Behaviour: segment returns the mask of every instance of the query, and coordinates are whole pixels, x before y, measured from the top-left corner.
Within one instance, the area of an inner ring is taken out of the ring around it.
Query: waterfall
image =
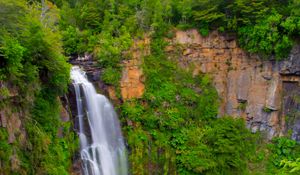
[[[82,162],[82,167],[84,175],[127,175],[127,159],[126,150],[121,132],[119,121],[113,107],[105,96],[97,93],[93,85],[88,81],[84,71],[82,71],[79,67],[75,66],[71,70],[71,76],[75,90],[77,106],[77,117],[79,125],[79,134],[81,151],[80,151]]]

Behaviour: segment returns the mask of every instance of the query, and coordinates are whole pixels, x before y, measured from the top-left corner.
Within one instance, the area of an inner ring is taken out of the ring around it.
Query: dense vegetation
[[[101,37],[101,44],[107,49],[106,53],[99,53],[100,58],[103,55],[115,57],[123,50],[126,49],[128,37],[136,37],[145,32],[151,32],[172,26],[184,29],[193,27],[198,29],[202,35],[207,35],[210,30],[218,30],[221,32],[232,32],[237,34],[240,46],[253,53],[259,53],[267,58],[271,58],[276,55],[276,59],[283,59],[289,52],[296,38],[298,38],[300,33],[300,9],[298,0],[236,0],[227,1],[219,0],[130,0],[126,1],[84,0],[73,1],[69,0],[69,4],[61,0],[56,2],[64,11],[62,17],[64,19],[63,28],[67,28],[65,35],[65,46],[67,54],[80,53],[93,50],[92,47],[98,42],[95,36]],[[110,48],[111,45],[118,46],[122,46],[117,48]],[[118,38],[122,38],[121,42]],[[124,39],[126,43],[122,43]]]
[[[143,67],[146,79],[146,91],[142,99],[136,99],[127,101],[120,105],[121,116],[125,126],[124,130],[129,147],[131,170],[133,174],[176,174],[260,174],[284,173],[290,169],[278,169],[283,166],[281,160],[286,163],[286,167],[299,156],[295,153],[286,153],[287,149],[297,153],[295,142],[281,137],[269,147],[264,147],[262,142],[260,147],[256,147],[260,142],[258,138],[245,129],[243,121],[227,118],[217,119],[218,97],[207,76],[192,77],[191,73],[180,69],[176,64],[176,55],[169,57],[164,53],[165,44],[163,37],[172,37],[170,30],[173,26],[180,29],[197,28],[202,35],[207,35],[211,29],[216,31],[236,33],[240,46],[251,52],[257,53],[268,59],[283,59],[288,53],[299,34],[300,24],[297,9],[298,1],[269,1],[265,0],[255,1],[245,0],[223,1],[197,0],[134,0],[128,1],[80,0],[67,2],[61,1],[55,3],[62,9],[62,18],[61,27],[63,34],[65,53],[69,55],[83,54],[85,52],[92,52],[104,70],[103,79],[106,83],[119,87],[121,61],[128,58],[123,53],[130,48],[134,39],[142,38],[146,35],[151,37],[151,55],[144,58]]]
[[[0,173],[7,174],[68,174],[72,154],[76,145],[74,134],[69,131],[70,123],[61,123],[59,119],[60,101],[58,97],[66,92],[69,81],[69,66],[66,56],[76,56],[91,52],[104,71],[102,77],[103,81],[118,88],[121,74],[121,61],[128,58],[125,53],[135,40],[146,36],[151,37],[151,55],[143,57],[143,68],[146,78],[146,90],[142,99],[133,99],[119,105],[123,128],[129,148],[129,158],[132,174],[276,174],[299,173],[299,147],[297,143],[287,138],[277,138],[268,144],[263,142],[259,136],[250,133],[246,128],[243,120],[227,117],[217,118],[219,98],[207,74],[193,77],[191,73],[178,67],[176,55],[168,55],[164,53],[165,37],[172,37],[171,29],[175,27],[180,29],[197,28],[202,35],[206,35],[212,30],[235,33],[240,46],[253,53],[257,53],[268,59],[284,59],[300,34],[300,4],[298,0],[232,0],[228,1],[216,0],[55,0],[49,1],[27,0],[0,0],[0,84],[9,83],[9,88],[1,85],[0,90],[1,103],[0,109],[10,106],[16,111],[28,110],[28,116],[23,118],[29,143],[24,145],[18,142],[11,144],[7,143],[8,132],[0,127]],[[15,151],[21,161],[21,168],[11,173],[9,158]],[[14,100],[9,99],[11,87],[17,88],[19,95]],[[63,128],[65,137],[57,137],[58,128]]]
[[[17,139],[9,145],[7,140],[8,134],[5,128],[1,128],[0,138],[0,174],[68,174],[69,168],[71,164],[71,155],[76,148],[75,135],[69,131],[70,126],[70,122],[62,123],[59,117],[62,106],[58,97],[66,92],[69,81],[69,73],[70,65],[66,62],[66,58],[63,54],[57,25],[58,15],[56,6],[50,6],[47,12],[42,10],[41,4],[33,2],[28,2],[24,0],[0,0],[0,7],[0,85],[1,83],[0,92],[0,109],[10,111],[9,117],[15,113],[19,113],[23,125],[26,129],[26,143],[21,143],[21,139]],[[16,156],[20,163],[16,163],[17,165],[12,165],[11,160],[12,156]],[[59,127],[63,130],[63,136],[59,138],[57,134]],[[11,95],[14,90],[17,92],[17,96]],[[13,168],[19,164],[19,168]]]
[[[235,120],[229,117],[217,119],[218,99],[217,93],[210,83],[209,76],[203,76],[192,77],[192,73],[178,68],[176,64],[177,57],[166,58],[163,47],[166,43],[157,35],[152,41],[151,49],[152,55],[144,58],[144,71],[146,75],[146,91],[143,98],[138,100],[126,101],[121,107],[122,116],[133,123],[126,127],[127,138],[130,149],[130,159],[133,174],[139,174],[139,172],[150,172],[150,174],[192,174],[237,174],[242,172],[247,173],[247,168],[246,163],[251,153],[255,152],[254,143],[254,138],[245,127],[245,123],[241,120]]]

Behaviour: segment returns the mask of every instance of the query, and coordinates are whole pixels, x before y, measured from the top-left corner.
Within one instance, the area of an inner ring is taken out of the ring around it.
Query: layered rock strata
[[[268,138],[281,135],[285,135],[291,130],[293,138],[299,140],[300,132],[300,105],[299,100],[300,94],[299,78],[300,72],[300,46],[295,46],[292,51],[288,59],[279,62],[263,60],[258,55],[250,54],[239,48],[236,42],[235,37],[227,35],[222,35],[215,31],[211,33],[207,37],[203,37],[195,30],[187,31],[176,31],[176,37],[170,41],[171,45],[166,48],[167,53],[174,52],[180,50],[178,57],[180,66],[187,69],[192,69],[194,75],[201,73],[205,73],[210,75],[221,99],[221,105],[219,111],[219,116],[229,115],[235,117],[242,117],[247,121],[247,125],[253,132],[260,131],[266,134]]]

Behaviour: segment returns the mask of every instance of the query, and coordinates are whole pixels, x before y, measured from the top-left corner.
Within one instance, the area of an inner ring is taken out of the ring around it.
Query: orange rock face
[[[173,40],[170,46],[167,47],[166,52],[171,53],[175,51],[175,46],[179,44],[182,48],[182,52],[180,56],[180,66],[187,69],[192,69],[194,76],[200,73],[210,74],[220,97],[221,101],[219,112],[219,116],[228,115],[235,117],[242,117],[247,121],[247,125],[253,132],[260,131],[266,132],[268,137],[270,138],[276,135],[281,135],[286,131],[284,121],[284,117],[281,110],[282,102],[282,83],[288,81],[299,82],[298,79],[292,76],[282,76],[279,71],[279,67],[270,61],[264,61],[256,55],[250,54],[238,47],[234,37],[224,36],[215,31],[210,33],[207,37],[203,37],[195,30],[189,30],[187,31],[177,31],[176,36]]]
[[[145,38],[144,40],[136,41],[133,46],[129,53],[131,54],[131,59],[129,60],[125,60],[123,63],[123,69],[122,76],[120,84],[121,84],[121,95],[124,100],[130,99],[133,98],[138,98],[142,97],[143,94],[145,89],[143,72],[141,66],[142,62],[142,58],[150,53],[150,49],[149,46],[150,42],[149,38]]]
[[[299,84],[300,80],[300,75],[296,72],[300,72],[300,68],[297,61],[299,56],[299,63],[300,65],[300,47],[294,51],[292,58],[295,59],[279,62],[261,60],[258,55],[248,53],[238,47],[234,36],[224,35],[220,34],[216,31],[212,32],[206,37],[201,36],[196,29],[187,31],[176,31],[176,36],[172,39],[168,39],[169,45],[165,48],[165,52],[171,56],[178,56],[179,61],[179,66],[186,69],[192,69],[193,75],[196,76],[201,73],[203,73],[211,75],[213,82],[221,100],[219,111],[219,116],[229,115],[235,118],[241,117],[246,120],[247,126],[253,132],[262,131],[270,138],[280,135],[286,134],[288,129],[292,129],[296,139],[300,140],[300,123],[300,119],[295,123],[291,123],[289,127],[285,120],[286,113],[294,107],[284,104],[284,100],[290,102],[293,95],[285,97],[283,85],[287,87],[295,87],[288,84],[293,83]],[[141,68],[142,57],[150,53],[149,44],[149,39],[144,39],[136,42],[130,51],[132,59],[124,61],[123,74],[121,82],[121,94],[123,99],[140,98],[143,94],[145,89],[143,72]]]

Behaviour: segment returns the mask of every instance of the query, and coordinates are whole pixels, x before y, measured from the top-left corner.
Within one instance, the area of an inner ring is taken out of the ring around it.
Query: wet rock
[[[82,175],[83,174],[81,166],[82,166],[81,163],[81,162],[80,158],[76,158],[78,159],[74,160],[71,168],[70,174],[73,175]]]
[[[92,81],[92,82],[99,81],[100,80],[100,76],[101,74],[100,70],[89,70],[91,71],[87,72],[88,79]]]

